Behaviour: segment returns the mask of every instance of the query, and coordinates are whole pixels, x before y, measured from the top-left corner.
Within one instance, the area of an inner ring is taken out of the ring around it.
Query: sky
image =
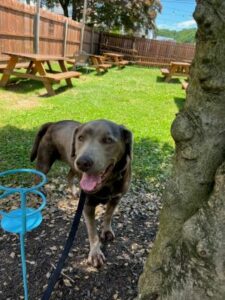
[[[181,30],[187,28],[192,28],[196,27],[196,24],[192,16],[193,13],[195,8],[195,0],[161,0],[161,1],[163,8],[161,14],[158,14],[156,21],[156,23],[158,28],[164,28],[174,30]],[[61,8],[55,11],[58,13],[62,13],[62,9]],[[18,0],[21,2],[26,2],[26,0]]]
[[[196,24],[192,16],[195,8],[195,0],[161,0],[161,1],[163,8],[161,14],[158,14],[156,21],[157,27],[161,29],[161,28],[165,28],[173,30],[180,30],[184,29],[195,28]]]

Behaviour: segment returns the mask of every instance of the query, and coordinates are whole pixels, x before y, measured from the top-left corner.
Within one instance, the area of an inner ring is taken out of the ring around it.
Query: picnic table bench
[[[21,68],[27,69],[29,65],[29,63],[25,62],[18,62],[15,67],[15,69],[23,69]],[[6,69],[7,65],[7,63],[3,64],[1,62],[0,67],[0,73],[3,73],[4,69]]]
[[[166,83],[167,82],[169,82],[172,77],[175,76],[184,76],[188,77],[189,76],[190,66],[191,64],[187,62],[171,62],[169,68],[162,68],[161,71],[162,75],[164,75]]]
[[[122,68],[129,64],[129,61],[125,60],[124,59],[124,55],[122,54],[120,54],[112,52],[104,52],[103,55],[105,56],[106,60],[110,60],[112,63],[114,65],[119,66],[117,67]]]
[[[62,79],[66,80],[67,86],[72,87],[72,83],[71,78],[76,78],[80,77],[81,73],[74,71],[68,71],[66,67],[64,62],[68,58],[48,55],[34,54],[19,53],[9,52],[4,52],[3,54],[9,55],[10,58],[6,67],[3,71],[3,75],[0,84],[1,87],[5,87],[7,84],[11,76],[15,76],[19,78],[24,78],[42,81],[49,95],[55,95],[55,92],[52,87],[52,83],[59,83]],[[18,67],[18,62],[20,59],[28,61],[28,65],[26,69],[26,73],[15,71]],[[58,72],[52,71],[51,64],[49,64],[53,61],[55,61],[59,64],[61,71]],[[44,64],[48,63],[50,71],[54,73],[49,73],[45,71]]]
[[[99,73],[105,72],[108,71],[109,68],[112,67],[112,64],[105,61],[105,57],[100,55],[90,55],[91,63],[92,61],[92,66],[95,67],[96,71]]]
[[[127,57],[129,57],[130,60],[135,60],[135,58],[138,53],[137,49],[133,48],[129,48],[121,47],[113,45],[111,45],[106,42],[107,43],[101,43],[100,46],[100,51],[101,53],[108,52],[112,51],[118,53],[118,54],[122,54]]]

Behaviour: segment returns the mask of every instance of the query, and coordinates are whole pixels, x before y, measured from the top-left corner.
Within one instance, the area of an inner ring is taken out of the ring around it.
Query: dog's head
[[[73,139],[72,152],[72,156],[74,159],[74,166],[78,173],[80,173],[81,177],[80,185],[83,190],[88,193],[95,193],[101,189],[108,180],[112,177],[115,166],[119,162],[125,157],[131,159],[132,153],[132,133],[124,127],[116,124],[110,121],[102,120],[98,120],[96,121],[92,121],[81,125],[75,130]]]

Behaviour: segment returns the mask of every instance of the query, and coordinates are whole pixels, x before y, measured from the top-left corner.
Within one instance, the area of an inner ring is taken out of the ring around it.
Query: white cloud
[[[189,28],[196,27],[196,23],[194,19],[190,20],[188,20],[186,21],[180,22],[176,24],[179,29]]]
[[[194,19],[190,20],[189,20],[181,22],[175,23],[176,22],[172,23],[171,22],[169,23],[158,23],[157,26],[159,29],[163,29],[178,30],[193,28],[196,28],[197,26],[197,25]]]

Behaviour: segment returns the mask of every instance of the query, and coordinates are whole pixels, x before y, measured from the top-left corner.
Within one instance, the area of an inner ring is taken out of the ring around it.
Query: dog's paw
[[[88,258],[88,264],[89,264],[97,268],[98,268],[102,266],[103,266],[106,260],[106,259],[103,253],[100,248],[101,247],[96,247],[91,250],[90,250]]]
[[[102,229],[101,235],[100,237],[102,241],[106,242],[109,241],[113,241],[115,239],[115,235],[112,229],[110,228],[111,229],[103,230]]]

